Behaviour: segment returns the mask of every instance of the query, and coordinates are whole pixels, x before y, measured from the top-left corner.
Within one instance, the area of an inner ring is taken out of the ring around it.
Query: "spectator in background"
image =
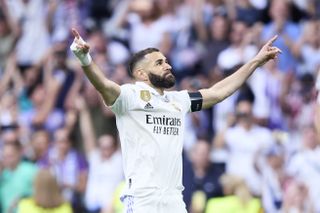
[[[113,15],[112,23],[110,23],[110,28],[115,29],[117,33],[125,29],[126,29],[125,36],[121,36],[128,44],[130,52],[136,52],[140,50],[150,46],[158,48],[166,54],[168,53],[170,45],[169,33],[170,29],[170,24],[166,19],[162,19],[160,11],[157,6],[157,2],[150,0],[136,0],[132,1],[123,1],[123,3],[119,5],[118,11],[116,11]],[[117,35],[118,39],[120,34]]]
[[[191,167],[192,172],[189,174],[187,173],[183,175],[183,184],[189,188],[184,192],[184,197],[191,198],[191,203],[187,202],[187,206],[191,206],[189,207],[190,212],[202,212],[204,211],[207,200],[211,198],[223,196],[222,186],[220,184],[219,179],[225,171],[225,163],[212,163],[210,160],[210,152],[211,148],[209,142],[205,140],[199,139],[193,146],[190,151],[189,156],[191,163]],[[198,204],[201,193],[203,196],[203,201]]]
[[[125,190],[125,181],[122,181],[117,187],[115,191],[114,192],[113,196],[112,205],[106,211],[100,212],[103,213],[123,213],[124,209],[124,205],[119,197],[121,197],[121,193],[122,195],[124,188]]]
[[[54,46],[42,59],[40,63],[24,71],[25,76],[24,76],[20,86],[20,108],[21,110],[19,120],[21,125],[30,131],[35,129],[44,128],[51,133],[65,125],[65,126],[70,125],[68,118],[73,100],[74,94],[79,92],[80,86],[80,80],[73,70],[67,63],[67,54],[64,43],[59,43]]]
[[[19,201],[18,208],[18,213],[42,213],[46,212],[59,213],[73,213],[70,203],[65,201],[62,195],[56,179],[50,170],[41,169],[43,170],[39,170],[35,178],[33,185],[34,192],[32,197],[23,199]]]
[[[1,76],[2,78],[4,69],[7,63],[8,58],[13,49],[19,34],[18,30],[15,24],[10,19],[10,17],[8,17],[8,13],[5,0],[1,0],[0,3],[0,9],[1,7],[0,14],[0,78]]]
[[[320,140],[320,118],[319,120],[320,116],[320,70],[319,68],[317,75],[315,86],[315,88],[317,92],[316,107],[314,121],[313,120],[314,124],[316,130],[317,136]]]
[[[265,65],[257,72],[252,75],[249,80],[249,83],[256,98],[254,105],[253,111],[257,121],[261,124],[271,129],[280,129],[284,130],[287,129],[287,124],[281,105],[281,99],[284,88],[283,83],[284,85],[285,75],[282,71],[277,68],[277,62],[270,62]]]
[[[7,93],[1,97],[0,102],[0,125],[1,131],[0,140],[1,144],[8,143],[12,142],[13,143],[20,139],[19,128],[17,121],[18,109],[17,111],[16,97],[11,93],[13,92],[9,92]]]
[[[284,147],[282,144],[275,144],[263,153],[257,152],[257,164],[259,172],[262,177],[262,195],[261,197],[265,213],[275,213],[280,212],[283,202],[283,197],[284,187],[288,179],[288,176],[285,171],[285,165],[284,165],[286,157]]]
[[[46,26],[46,13],[44,13],[45,9],[45,1],[39,0],[22,0],[8,1],[6,0],[8,11],[9,16],[12,22],[17,24],[19,29],[21,33],[17,43],[16,49],[17,59],[17,64],[23,69],[39,62],[46,51],[49,47],[49,35]],[[35,44],[37,48],[34,48]]]
[[[292,136],[292,140],[297,139],[296,144],[300,144],[299,139],[300,141],[302,130],[304,127],[312,125],[313,121],[313,117],[316,108],[315,103],[315,95],[314,84],[315,80],[312,74],[306,73],[302,75],[295,78],[291,77],[292,78],[285,82],[288,85],[284,85],[285,88],[282,95],[282,106],[284,111],[287,115],[288,123],[288,131],[290,131]]]
[[[30,95],[30,99],[32,104],[32,108],[25,110],[19,114],[19,122],[22,127],[26,129],[29,133],[34,130],[43,128],[52,133],[63,125],[64,121],[64,114],[57,110],[50,110],[47,115],[41,113],[44,107],[47,103],[52,101],[51,99],[49,102],[47,97],[50,97],[48,93],[51,93],[45,88],[49,85],[38,84],[33,90]],[[41,114],[46,117],[41,118],[41,121],[36,119],[40,118]]]
[[[88,20],[87,18],[89,14],[88,7],[89,9],[91,1],[83,0],[80,1],[76,0],[60,0],[58,1],[45,1],[46,27],[47,30],[50,34],[50,42],[54,44],[54,43],[64,41],[68,39],[70,27],[74,27],[77,26],[82,33],[85,27],[92,27],[88,25]]]
[[[299,182],[305,185],[310,201],[315,208],[315,212],[320,212],[320,205],[318,201],[320,194],[320,185],[319,181],[320,175],[320,141],[315,129],[314,126],[306,126],[303,130],[302,146],[295,155],[292,156],[289,160],[287,170],[288,174],[295,178]]]
[[[272,0],[270,5],[269,14],[271,18],[271,22],[269,24],[265,25],[261,35],[261,40],[264,41],[272,35],[276,34],[279,35],[279,39],[274,44],[282,50],[282,54],[279,57],[279,62],[277,65],[280,70],[286,72],[295,72],[297,65],[297,61],[293,54],[294,42],[298,40],[300,36],[300,29],[298,25],[290,21],[290,12],[289,8],[290,4],[289,1],[283,0]]]
[[[210,23],[207,37],[208,37],[204,42],[205,49],[202,57],[201,57],[203,69],[204,73],[207,74],[211,73],[216,72],[215,67],[216,69],[218,54],[229,46],[228,36],[229,30],[229,22],[227,16],[217,15],[212,18]]]
[[[224,194],[227,196],[220,198],[213,198],[209,200],[206,209],[205,213],[219,212],[223,213],[230,212],[236,212],[255,213],[262,212],[262,206],[260,201],[258,198],[254,198],[247,185],[245,181],[240,177],[228,174],[224,174],[220,179],[223,188]]]
[[[175,13],[175,17],[176,21],[172,22],[171,26],[174,28],[170,30],[171,34],[171,42],[170,51],[168,55],[169,59],[172,63],[173,71],[178,82],[180,81],[185,77],[194,75],[200,72],[198,68],[200,62],[200,58],[203,51],[203,49],[198,39],[206,40],[206,27],[204,23],[204,18],[205,1],[185,1],[187,0],[181,2],[181,4],[176,6]]]
[[[117,147],[117,142],[112,135],[102,135],[97,140],[94,132],[93,125],[90,115],[84,100],[79,97],[76,104],[79,111],[81,132],[83,140],[85,152],[89,163],[88,181],[85,193],[85,202],[88,213],[98,213],[101,211],[105,211],[110,208],[113,200],[113,194],[117,187],[124,178],[122,167],[122,161],[121,154]]]
[[[45,159],[48,154],[50,146],[50,137],[49,132],[43,129],[42,130],[38,130],[32,133],[31,138],[30,144],[32,148],[32,152],[30,158],[30,159],[38,165],[41,165]]]
[[[261,21],[262,17],[261,12],[253,5],[251,0],[236,0],[238,1],[232,0],[227,0],[227,6],[228,16],[229,16],[231,20],[237,20],[245,22],[248,26],[252,26],[255,23]]]
[[[7,143],[3,145],[2,150],[2,156],[3,170],[0,176],[0,198],[1,212],[10,212],[15,210],[20,199],[26,196],[30,196],[32,193],[32,184],[37,171],[36,166],[28,162],[21,161],[22,155],[21,145],[17,142],[13,143]]]
[[[230,44],[227,48],[219,53],[217,61],[218,65],[223,71],[227,72],[242,64],[246,63],[250,59],[256,54],[258,50],[256,46],[251,43],[253,34],[251,33],[249,28],[245,22],[239,21],[233,21],[231,24],[230,40]],[[232,60],[229,59],[232,58]]]
[[[298,41],[299,42],[294,42],[293,51],[294,56],[299,59],[299,65],[297,69],[299,75],[302,75],[306,73],[311,73],[309,74],[315,75],[317,70],[320,68],[320,37],[319,39],[320,31],[320,24],[319,20],[312,20],[304,22],[303,27],[303,31],[302,35]]]
[[[286,188],[284,192],[284,197],[283,204],[282,208],[280,212],[289,213],[293,212],[300,213],[312,213],[317,212],[314,208],[309,196],[310,196],[307,188],[304,183],[297,181],[293,180],[289,183],[288,183]]]
[[[54,146],[50,149],[46,158],[40,165],[41,168],[47,168],[51,169],[54,173],[62,190],[63,195],[66,200],[71,203],[75,211],[81,211],[82,205],[82,197],[86,187],[88,167],[87,163],[82,155],[72,147],[72,144],[68,130],[64,128],[57,130],[54,134]]]
[[[236,107],[236,111],[235,114],[237,121],[234,127],[229,127],[222,135],[218,135],[215,140],[215,148],[227,149],[227,159],[226,157],[227,172],[240,177],[244,179],[250,190],[253,195],[257,196],[261,196],[261,177],[256,169],[255,162],[255,156],[258,151],[267,149],[269,147],[273,144],[273,139],[269,129],[259,126],[254,123],[252,111],[252,102],[243,97],[239,96]]]

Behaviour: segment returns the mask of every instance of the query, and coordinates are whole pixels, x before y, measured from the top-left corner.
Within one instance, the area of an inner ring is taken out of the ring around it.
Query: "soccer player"
[[[209,88],[202,89],[197,92],[179,91],[166,91],[166,89],[173,87],[176,79],[172,73],[172,69],[166,58],[158,49],[148,48],[135,53],[132,57],[128,68],[136,82],[132,84],[119,85],[105,77],[102,71],[95,65],[89,53],[90,47],[80,36],[76,29],[72,29],[74,40],[70,48],[74,54],[78,58],[87,77],[102,97],[105,103],[115,113],[121,144],[126,182],[126,186],[121,198],[125,205],[126,212],[141,213],[183,213],[187,212],[182,197],[182,157],[184,122],[186,113],[208,108],[228,97],[239,88],[254,71],[258,67],[270,60],[276,58],[281,50],[271,45],[277,39],[276,35],[266,43],[256,56],[233,74],[219,82]]]

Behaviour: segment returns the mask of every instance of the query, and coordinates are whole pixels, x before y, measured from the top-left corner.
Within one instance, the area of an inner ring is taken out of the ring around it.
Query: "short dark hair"
[[[133,76],[133,72],[135,67],[137,63],[141,61],[145,56],[145,55],[149,54],[153,52],[160,52],[160,50],[156,48],[148,48],[144,49],[140,51],[133,54],[129,62],[129,73],[131,76],[131,77]]]

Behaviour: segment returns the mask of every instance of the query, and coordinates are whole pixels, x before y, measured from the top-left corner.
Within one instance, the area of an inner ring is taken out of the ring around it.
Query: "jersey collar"
[[[143,82],[139,81],[138,80],[135,84],[138,86],[144,88],[142,89],[146,89],[150,91],[152,95],[161,96],[154,88]]]

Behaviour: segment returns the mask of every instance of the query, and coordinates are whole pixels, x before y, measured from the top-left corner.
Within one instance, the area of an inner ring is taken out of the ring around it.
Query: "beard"
[[[166,74],[163,76],[158,75],[151,73],[148,74],[149,78],[149,79],[152,85],[157,88],[163,88],[167,89],[173,87],[175,84],[175,80],[176,82],[174,75],[170,73],[171,74]]]

